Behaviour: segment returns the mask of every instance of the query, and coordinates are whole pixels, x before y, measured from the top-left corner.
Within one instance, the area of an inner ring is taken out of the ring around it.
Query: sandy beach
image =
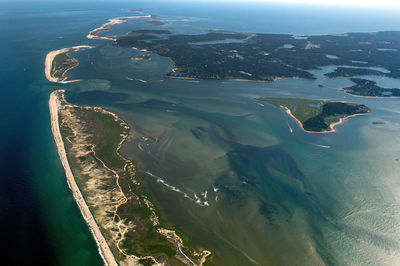
[[[68,80],[70,81],[65,80],[61,80],[52,76],[51,73],[52,68],[54,59],[57,55],[64,53],[67,53],[79,51],[81,49],[89,49],[94,47],[92,46],[85,45],[81,45],[79,46],[75,46],[73,47],[56,50],[50,52],[46,55],[45,64],[45,75],[46,77],[50,82],[63,83],[63,84],[68,83],[79,81],[80,80]]]
[[[310,131],[304,129],[302,122],[295,117],[292,113],[290,109],[284,106],[280,105],[281,108],[298,123],[300,127],[304,132],[311,133],[317,133],[315,134],[322,133],[331,133],[336,132],[335,127],[336,126],[342,124],[346,119],[357,116],[369,114],[372,111],[370,111],[366,113],[362,113],[350,115],[343,118],[340,118],[339,121],[334,123],[330,124],[329,128],[331,129],[322,131],[318,132]]]
[[[121,24],[125,22],[130,19],[143,18],[150,18],[151,16],[152,15],[147,15],[145,16],[134,16],[120,17],[109,19],[109,22],[108,22],[97,28],[89,32],[89,33],[86,37],[89,39],[101,39],[112,40],[116,40],[116,38],[111,36],[102,36],[96,35],[99,33],[105,31],[110,30],[113,25]]]
[[[118,265],[111,251],[98,226],[84,199],[82,194],[76,182],[70,167],[67,157],[64,145],[59,126],[58,116],[59,108],[61,107],[61,103],[57,96],[57,93],[63,92],[62,90],[60,91],[56,91],[51,93],[49,102],[49,106],[51,119],[51,126],[54,139],[57,146],[59,156],[65,171],[67,182],[73,194],[73,196],[83,216],[90,228],[99,248],[100,255],[101,255],[106,265],[114,266]]]

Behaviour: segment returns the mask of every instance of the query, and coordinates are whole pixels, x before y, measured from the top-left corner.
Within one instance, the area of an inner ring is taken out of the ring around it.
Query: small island
[[[377,70],[371,69],[362,68],[350,67],[339,67],[334,71],[326,74],[324,75],[331,78],[344,77],[364,76],[385,76],[386,73]]]
[[[289,98],[260,98],[259,100],[269,103],[286,111],[290,116],[296,120],[304,131],[311,133],[326,133],[335,131],[334,127],[350,117],[371,113],[371,110],[366,106],[361,104],[345,102],[340,102],[316,100]]]
[[[350,80],[355,83],[355,85],[342,89],[347,93],[356,96],[369,97],[384,98],[388,98],[392,97],[393,98],[400,97],[400,89],[396,88],[385,88],[378,86],[376,82],[370,80],[358,78],[351,78]]]
[[[167,225],[161,217],[159,209],[147,192],[142,182],[136,174],[136,167],[133,162],[121,155],[120,150],[122,145],[128,136],[130,129],[128,125],[116,115],[99,107],[91,107],[74,105],[66,102],[63,89],[52,93],[49,102],[53,135],[56,142],[60,158],[64,167],[68,183],[74,197],[98,244],[103,258],[107,265],[200,265],[209,263],[211,252],[204,250],[197,250],[190,247],[188,239],[181,233]]]

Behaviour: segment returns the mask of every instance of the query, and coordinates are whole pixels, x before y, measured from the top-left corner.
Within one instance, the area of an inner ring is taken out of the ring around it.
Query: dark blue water
[[[387,241],[397,233],[396,194],[398,186],[395,173],[399,169],[394,159],[397,155],[398,103],[359,99],[373,108],[374,115],[369,118],[356,120],[335,135],[311,136],[304,134],[278,110],[268,107],[264,109],[254,104],[254,96],[311,95],[317,84],[312,82],[287,80],[266,84],[222,83],[208,82],[196,84],[188,82],[173,81],[165,85],[156,82],[171,66],[169,62],[155,56],[153,63],[130,68],[123,67],[123,58],[127,58],[127,65],[132,52],[111,46],[108,42],[85,40],[86,34],[111,18],[131,14],[122,8],[148,7],[173,29],[190,33],[212,28],[258,32],[305,34],[339,33],[353,31],[395,30],[400,28],[398,10],[338,8],[258,4],[144,3],[107,3],[20,2],[16,3],[0,3],[0,109],[1,113],[0,212],[1,237],[7,245],[1,252],[17,264],[102,265],[96,246],[70,194],[51,134],[47,101],[51,91],[62,87],[73,93],[96,89],[118,92],[127,97],[124,105],[118,99],[99,93],[74,100],[78,102],[104,105],[114,109],[138,127],[138,136],[158,136],[166,130],[160,145],[152,148],[153,155],[142,154],[135,141],[126,148],[126,153],[141,163],[144,169],[156,172],[191,195],[210,189],[212,185],[227,183],[239,193],[252,193],[241,205],[230,204],[229,199],[236,200],[236,194],[227,194],[228,201],[203,209],[167,191],[149,178],[147,184],[154,185],[151,190],[162,203],[166,216],[189,235],[196,244],[216,248],[216,261],[223,261],[226,254],[237,253],[236,260],[249,264],[248,254],[258,259],[265,257],[263,249],[282,250],[284,245],[294,247],[302,236],[299,232],[304,232],[304,242],[314,239],[317,245],[327,244],[319,253],[331,252],[330,257],[348,258],[355,254],[359,263],[369,263],[368,251],[381,263],[395,261],[398,256],[397,241]],[[49,51],[80,44],[94,44],[98,47],[91,52],[99,61],[95,69],[80,67],[70,73],[89,81],[63,86],[48,83],[44,76],[43,61]],[[291,202],[280,206],[293,216],[292,228],[281,227],[289,232],[283,233],[262,224],[274,211],[269,202],[286,201]],[[283,176],[291,175],[305,182],[316,198],[317,204],[301,193],[302,187],[294,189],[282,181],[274,183],[275,172],[266,173],[264,161],[269,161]],[[317,92],[319,98],[352,99],[333,88],[350,83],[341,79],[321,81],[328,87]],[[189,130],[200,125],[206,128],[207,136],[198,143]],[[124,81],[126,75],[148,80],[154,79],[154,84]],[[326,242],[318,243],[313,222],[305,225],[301,221],[313,221]],[[338,147],[329,153],[308,143],[328,145]],[[253,188],[243,189],[240,182],[247,181],[246,176],[253,179]],[[253,217],[245,224],[255,230],[239,229],[246,216]],[[319,218],[322,207],[325,217],[341,218],[330,222]],[[370,126],[374,120],[385,121],[384,126]],[[296,130],[293,139],[288,130],[288,124]],[[134,25],[128,23],[120,28],[121,32]],[[310,217],[298,210],[293,205],[311,213]],[[109,67],[110,59],[122,65]],[[219,210],[223,223],[215,222]],[[270,260],[280,261],[269,251]],[[232,171],[243,179],[232,179]],[[287,234],[293,234],[295,239],[291,243]],[[264,216],[252,215],[259,209]],[[183,103],[177,108],[168,103]],[[292,256],[307,250],[297,249]],[[197,178],[188,179],[196,170]],[[171,162],[182,168],[170,168]],[[266,241],[268,235],[276,242]],[[282,235],[286,242],[278,243]],[[175,116],[165,110],[178,112]]]

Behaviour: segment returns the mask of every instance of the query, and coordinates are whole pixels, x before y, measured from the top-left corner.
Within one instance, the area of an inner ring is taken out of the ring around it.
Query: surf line
[[[329,149],[332,147],[328,145],[323,145],[319,144],[309,143],[310,144],[317,147]]]
[[[202,203],[196,193],[194,194],[195,198],[190,197],[188,194],[182,191],[178,188],[172,185],[168,184],[165,180],[158,176],[148,171],[143,171],[147,174],[152,177],[156,179],[157,182],[162,184],[170,190],[181,194],[186,198],[194,202],[199,205],[204,207],[209,205],[208,201],[206,201]]]

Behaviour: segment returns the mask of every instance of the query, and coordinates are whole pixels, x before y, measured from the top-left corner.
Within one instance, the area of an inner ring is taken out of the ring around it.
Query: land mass
[[[322,133],[333,132],[335,131],[334,127],[342,122],[346,119],[358,115],[367,114],[372,111],[366,106],[361,104],[346,102],[339,102],[316,100],[289,98],[262,98],[258,100],[266,102],[283,109],[293,118],[297,121],[303,130],[310,133]]]
[[[400,97],[400,89],[396,88],[385,88],[378,86],[376,82],[370,80],[358,78],[351,78],[350,80],[356,84],[354,85],[343,89],[346,93],[357,96],[370,97],[383,97],[387,98],[394,97]]]
[[[99,27],[89,32],[89,33],[86,37],[89,39],[101,39],[112,40],[116,40],[116,37],[112,36],[101,36],[100,34],[103,32],[111,30],[114,25],[116,25],[124,23],[128,20],[133,19],[146,18],[150,18],[151,16],[152,15],[148,15],[144,16],[135,16],[119,17],[111,19],[106,23]]]
[[[70,53],[78,51],[82,49],[93,48],[92,46],[80,45],[81,46],[76,46],[69,48],[65,48],[49,52],[46,57],[45,62],[45,74],[47,79],[52,82],[61,83],[68,83],[77,81],[79,80],[67,80],[66,73],[73,68],[79,65],[78,61],[74,58],[70,56]]]
[[[139,50],[145,50],[170,58],[175,64],[174,70],[166,75],[172,77],[206,79],[237,79],[271,81],[280,78],[297,78],[312,79],[316,78],[308,70],[330,65],[357,67],[364,67],[364,69],[357,70],[341,68],[331,76],[366,74],[383,75],[395,78],[400,77],[400,53],[397,49],[400,45],[400,32],[352,33],[337,35],[305,36],[299,37],[286,34],[273,34],[245,33],[213,30],[204,34],[188,35],[165,33],[157,34],[142,32],[140,36],[120,36],[115,39],[115,44],[124,47],[133,47]],[[366,70],[367,67],[379,67],[387,69],[387,73],[378,71]]]
[[[190,247],[188,240],[183,234],[166,225],[161,216],[157,206],[146,191],[142,182],[136,175],[136,168],[134,164],[120,154],[120,147],[128,136],[130,129],[126,123],[114,114],[99,107],[78,106],[68,103],[64,97],[64,91],[60,90],[51,94],[50,104],[53,132],[67,176],[68,182],[75,198],[99,245],[102,256],[108,265],[154,265],[202,265],[208,260],[211,253],[206,250],[196,250]]]
[[[400,31],[388,31],[368,33],[348,33],[339,35],[297,36],[286,34],[266,34],[237,32],[222,30],[209,30],[204,34],[186,35],[173,33],[167,30],[155,29],[151,30],[147,29],[130,31],[126,36],[100,36],[99,33],[110,30],[113,25],[123,23],[130,19],[139,18],[155,19],[154,15],[143,16],[122,17],[111,19],[100,27],[91,31],[86,37],[113,40],[115,45],[133,48],[137,50],[154,52],[162,56],[169,57],[175,64],[171,72],[166,75],[173,78],[204,79],[223,79],[265,81],[272,81],[282,78],[293,78],[316,79],[308,70],[317,69],[323,66],[334,65],[339,66],[336,70],[325,75],[331,78],[375,75],[400,78],[400,52],[397,48],[400,44]],[[352,95],[370,97],[397,97],[397,89],[389,89],[381,88],[370,82],[357,81],[352,80],[357,85],[343,89]],[[385,71],[371,69],[374,67],[384,68]],[[149,20],[144,22],[152,24],[153,20]],[[135,59],[147,59],[139,57]]]

